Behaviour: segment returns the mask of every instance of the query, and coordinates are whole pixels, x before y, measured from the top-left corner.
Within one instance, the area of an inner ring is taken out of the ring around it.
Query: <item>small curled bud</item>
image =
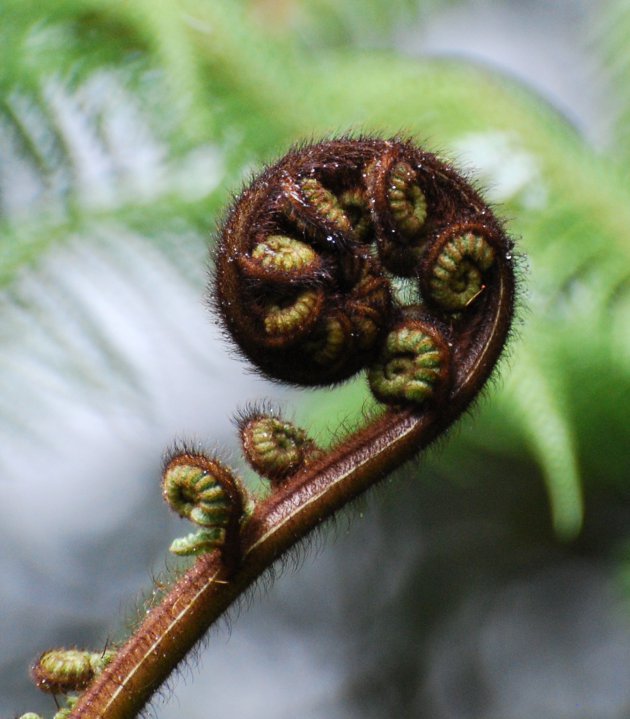
[[[314,459],[321,455],[321,451],[302,429],[290,423],[272,416],[256,415],[243,418],[239,423],[243,450],[246,458],[256,472],[274,482],[282,481]]]
[[[482,226],[455,226],[440,236],[433,247],[431,247],[424,262],[424,271],[421,282],[424,296],[444,310],[455,312],[464,310],[483,292],[485,285],[485,278],[495,262],[495,251],[486,237],[487,231]]]
[[[162,485],[164,499],[176,513],[201,527],[198,533],[172,542],[171,551],[177,554],[197,554],[224,547],[232,538],[243,512],[243,495],[237,479],[230,470],[217,460],[199,453],[185,452],[169,458],[164,468]]]
[[[267,343],[271,346],[285,346],[295,343],[303,336],[310,331],[320,317],[324,302],[324,296],[321,290],[307,289],[296,294],[280,293],[266,303],[264,310],[264,329],[267,336]]]
[[[116,652],[110,651],[95,653],[74,649],[54,649],[43,653],[31,669],[31,676],[37,688],[46,693],[63,694],[84,689],[93,679],[111,660]]]
[[[419,183],[419,174],[412,166],[408,145],[390,146],[379,159],[370,164],[366,170],[366,183],[372,202],[374,220],[377,231],[377,242],[380,257],[385,267],[395,274],[402,276],[411,276],[416,273],[420,257],[429,237],[427,222],[429,212],[427,198]],[[430,179],[426,176],[423,180],[427,185]]]
[[[250,255],[244,255],[238,258],[244,275],[253,279],[265,280],[283,284],[288,284],[305,280],[309,278],[317,278],[323,271],[322,260],[316,252],[306,243],[285,235],[275,234],[260,239],[253,248]]]
[[[322,218],[340,232],[349,232],[352,228],[349,218],[342,209],[339,199],[334,194],[328,190],[315,178],[306,178],[299,183],[304,197],[309,205],[311,205]]]
[[[413,237],[419,233],[425,222],[427,215],[427,204],[424,194],[416,182],[415,173],[409,164],[405,162],[399,162],[393,167],[389,176],[389,186],[387,192],[388,201],[394,223],[404,236]]]
[[[252,258],[259,260],[262,266],[286,272],[295,271],[299,272],[318,264],[318,257],[314,250],[305,243],[285,236],[277,235],[271,235],[257,245],[252,252]]]
[[[390,404],[411,403],[417,405],[421,405],[444,391],[449,380],[450,368],[449,346],[434,325],[415,319],[406,319],[393,328],[387,336],[380,356],[368,371],[368,382],[373,393],[378,400]]]
[[[347,316],[339,312],[334,312],[325,317],[319,325],[316,331],[309,340],[306,346],[310,352],[311,358],[316,365],[326,367],[335,367],[337,363],[344,360],[347,353],[351,352],[354,343],[352,323],[348,320]]]
[[[352,189],[347,190],[340,195],[339,202],[350,222],[352,229],[352,236],[358,242],[363,243],[372,241],[373,228],[369,208],[368,201],[364,191],[357,187]]]

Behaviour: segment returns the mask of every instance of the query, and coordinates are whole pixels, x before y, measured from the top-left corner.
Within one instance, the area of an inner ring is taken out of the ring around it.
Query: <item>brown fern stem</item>
[[[172,552],[201,554],[81,696],[69,715],[73,719],[133,719],[217,618],[282,555],[334,513],[429,444],[458,418],[480,391],[493,370],[509,333],[515,297],[510,239],[477,192],[446,163],[407,142],[344,138],[299,148],[265,172],[238,198],[223,227],[217,257],[216,304],[225,326],[245,356],[269,377],[296,384],[323,385],[339,382],[366,368],[371,391],[386,407],[378,417],[324,452],[301,430],[258,411],[242,422],[243,442],[249,462],[271,481],[271,493],[246,516],[240,483],[221,462],[190,451],[175,455],[165,467],[164,495],[176,510],[202,528],[173,545]],[[406,306],[397,295],[396,277],[411,286],[416,298]]]
[[[224,612],[272,563],[324,520],[428,445],[464,411],[488,377],[503,347],[504,331],[511,315],[514,282],[508,267],[502,270],[497,286],[495,312],[475,341],[484,348],[471,365],[460,367],[457,380],[449,399],[439,411],[432,409],[418,412],[413,409],[388,412],[351,436],[315,464],[293,476],[289,484],[259,504],[241,533],[239,553],[242,559],[233,574],[225,565],[218,550],[200,557],[189,571],[175,584],[159,606],[153,609],[109,665],[84,693],[70,715],[73,719],[133,719],[178,664]]]

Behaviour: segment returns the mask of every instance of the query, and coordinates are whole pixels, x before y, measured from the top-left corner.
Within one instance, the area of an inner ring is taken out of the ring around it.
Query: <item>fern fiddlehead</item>
[[[186,451],[176,452],[165,462],[162,485],[164,499],[173,511],[200,527],[198,531],[176,540],[171,544],[170,551],[180,556],[197,555],[217,549],[222,551],[224,558],[232,553],[239,521],[243,513],[244,491],[233,473],[219,461],[200,453]]]
[[[324,451],[303,430],[262,409],[244,414],[239,423],[242,446],[250,465],[270,482],[267,495],[257,500],[247,498],[236,477],[219,461],[196,452],[178,452],[165,463],[163,494],[175,510],[201,527],[198,532],[174,543],[173,552],[197,555],[195,563],[172,587],[69,710],[74,719],[130,719],[140,711],[172,669],[230,603],[295,542],[353,498],[429,444],[464,411],[490,376],[509,334],[514,302],[512,243],[483,199],[451,166],[407,141],[344,138],[300,147],[266,170],[238,197],[220,229],[212,297],[223,324],[243,355],[269,378],[297,385],[316,386],[335,384],[365,370],[368,387],[383,408],[376,418]]]
[[[244,456],[255,471],[261,476],[269,480],[272,484],[284,481],[298,470],[321,456],[323,452],[304,430],[271,414],[266,414],[255,410],[243,416],[239,422],[241,440]]]
[[[83,689],[88,686],[94,677],[104,669],[114,656],[114,651],[106,651],[98,653],[72,649],[55,649],[48,651],[41,655],[31,668],[31,675],[37,687],[42,691],[53,694],[66,694]]]

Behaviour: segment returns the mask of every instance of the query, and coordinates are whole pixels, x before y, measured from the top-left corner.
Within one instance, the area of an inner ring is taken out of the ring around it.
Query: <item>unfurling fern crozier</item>
[[[223,326],[242,354],[261,374],[278,382],[311,387],[335,385],[362,372],[380,413],[324,450],[303,430],[263,407],[245,412],[237,422],[245,459],[267,484],[267,491],[257,499],[249,495],[235,474],[218,458],[186,449],[169,454],[163,472],[163,495],[173,510],[196,525],[198,530],[171,544],[173,553],[194,556],[194,563],[149,611],[128,641],[108,656],[107,665],[94,672],[89,654],[63,655],[63,677],[39,679],[42,688],[70,684],[84,692],[64,710],[72,719],[132,719],[209,627],[281,554],[355,497],[417,453],[453,423],[476,397],[495,367],[509,334],[514,308],[513,246],[502,225],[475,189],[449,164],[407,141],[369,138],[331,140],[299,147],[262,172],[236,199],[218,233],[211,296]]]
[[[217,252],[213,299],[226,329],[246,357],[268,378],[301,386],[332,385],[366,369],[373,392],[380,401],[396,406],[447,405],[460,390],[465,371],[483,359],[475,374],[475,392],[487,379],[508,335],[513,307],[512,243],[483,199],[451,166],[406,141],[370,139],[328,141],[296,149],[261,174],[239,197],[223,226]],[[406,387],[405,377],[413,364],[410,383],[425,382],[425,392]],[[400,362],[390,355],[397,351]]]

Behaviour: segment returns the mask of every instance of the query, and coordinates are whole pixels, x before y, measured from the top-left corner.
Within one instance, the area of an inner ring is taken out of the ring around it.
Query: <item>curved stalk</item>
[[[501,352],[511,315],[514,286],[510,263],[502,262],[491,320],[474,340],[484,348],[472,363],[461,367],[449,399],[440,409],[389,411],[344,441],[312,465],[292,477],[287,485],[259,504],[242,529],[240,536],[238,566],[232,570],[224,562],[219,550],[200,557],[189,571],[179,579],[158,607],[154,608],[108,666],[84,693],[69,716],[73,719],[132,719],[141,711],[154,693],[208,629],[243,592],[283,554],[323,521],[429,444],[463,412],[488,378]]]
[[[150,611],[122,647],[104,654],[59,649],[44,653],[31,672],[38,687],[49,693],[83,691],[56,714],[56,719],[133,719],[218,617],[285,552],[345,505],[422,450],[459,417],[481,390],[497,363],[510,331],[514,302],[512,242],[479,194],[447,163],[406,141],[365,137],[338,139],[297,148],[261,174],[236,200],[223,225],[217,251],[213,299],[225,328],[244,355],[267,377],[294,384],[325,387],[364,371],[372,394],[385,407],[379,416],[325,452],[303,431],[262,408],[248,411],[239,422],[244,453],[251,466],[269,482],[270,493],[246,514],[247,494],[235,474],[217,458],[186,449],[173,454],[164,466],[163,494],[172,509],[198,526],[198,530],[172,543],[171,552],[199,557]]]

